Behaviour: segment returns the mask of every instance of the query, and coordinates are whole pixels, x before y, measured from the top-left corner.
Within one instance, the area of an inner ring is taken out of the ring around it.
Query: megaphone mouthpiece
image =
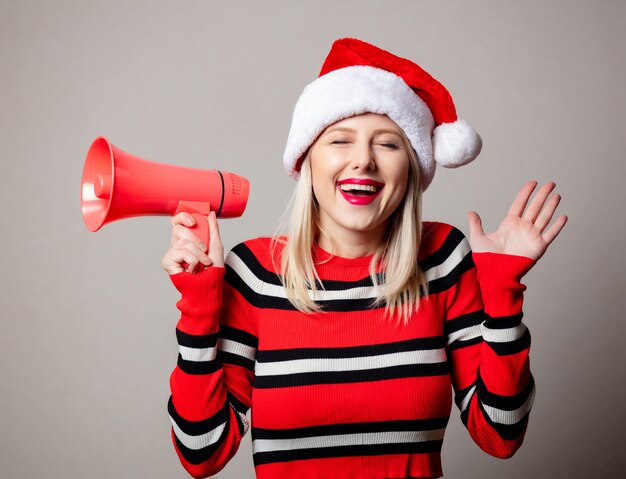
[[[109,199],[112,187],[112,179],[111,175],[107,174],[98,174],[94,182],[94,193],[97,198],[107,200]]]

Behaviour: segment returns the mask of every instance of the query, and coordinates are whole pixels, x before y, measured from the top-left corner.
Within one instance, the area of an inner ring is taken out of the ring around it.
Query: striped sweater
[[[523,285],[519,279],[537,262],[527,257],[492,253],[473,253],[461,230],[441,222],[424,222],[418,262],[428,281],[428,293],[406,327],[383,320],[384,309],[370,306],[375,294],[368,270],[371,256],[354,259],[332,256],[316,246],[315,257],[323,260],[316,268],[324,287],[315,298],[325,312],[307,315],[295,310],[287,298],[275,269],[277,257],[270,258],[270,238],[251,239],[234,247],[227,256],[225,268],[211,267],[196,275],[183,272],[170,277],[183,298],[176,304],[181,313],[176,332],[179,349],[178,361],[170,379],[171,394],[168,405],[173,443],[182,464],[193,477],[208,477],[220,471],[235,454],[250,425],[245,413],[251,408],[251,436],[256,477],[260,479],[307,478],[399,478],[440,477],[442,473],[440,453],[454,398],[462,421],[475,443],[490,455],[509,458],[522,444],[536,388],[529,367],[530,333],[522,321]]]

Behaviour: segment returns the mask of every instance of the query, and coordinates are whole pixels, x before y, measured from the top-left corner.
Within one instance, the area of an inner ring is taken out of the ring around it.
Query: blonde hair
[[[408,139],[402,134],[404,145],[410,160],[407,188],[402,202],[389,218],[386,235],[374,254],[369,267],[370,278],[379,292],[371,307],[385,306],[385,317],[392,318],[395,314],[398,323],[408,324],[410,318],[419,308],[421,295],[428,300],[428,282],[417,261],[422,235],[421,208],[422,194],[421,190],[418,158]],[[313,193],[310,166],[310,147],[301,165],[300,175],[287,209],[283,215],[278,230],[283,231],[286,222],[289,230],[287,239],[276,233],[272,241],[272,258],[276,258],[274,253],[278,244],[285,245],[281,257],[280,277],[288,299],[296,309],[306,313],[320,312],[321,308],[313,299],[319,288],[324,287],[316,271],[313,256],[315,241],[323,232],[319,220],[319,207]],[[379,264],[384,265],[381,282],[376,272]]]

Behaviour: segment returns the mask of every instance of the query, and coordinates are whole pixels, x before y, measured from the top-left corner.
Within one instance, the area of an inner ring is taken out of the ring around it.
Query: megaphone
[[[249,181],[244,177],[231,173],[214,170],[203,170],[153,162],[132,155],[114,146],[106,137],[98,137],[93,141],[86,156],[81,183],[81,206],[83,219],[88,229],[93,232],[98,231],[104,224],[130,217],[152,215],[174,215],[182,211],[189,212],[195,219],[194,233],[208,245],[209,233],[206,218],[210,211],[215,211],[218,218],[240,217],[246,208],[249,192]]]

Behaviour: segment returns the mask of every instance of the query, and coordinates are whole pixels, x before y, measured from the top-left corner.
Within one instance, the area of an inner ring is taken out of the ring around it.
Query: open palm
[[[496,232],[485,234],[482,227],[482,222],[479,215],[471,210],[468,215],[470,234],[468,240],[473,252],[490,252],[523,256],[536,260],[542,257],[550,244],[558,235],[568,220],[567,215],[561,215],[550,228],[546,230],[562,197],[558,194],[553,195],[546,204],[546,198],[556,185],[554,182],[546,183],[539,191],[525,212],[528,201],[537,184],[536,180],[531,180],[521,188],[506,216],[502,221]]]

